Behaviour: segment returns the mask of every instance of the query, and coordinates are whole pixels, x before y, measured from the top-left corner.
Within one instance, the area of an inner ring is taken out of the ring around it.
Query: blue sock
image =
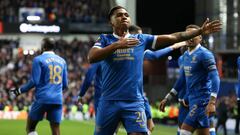
[[[210,135],[216,135],[215,128],[211,128],[209,129]]]
[[[180,135],[180,128],[178,126],[177,135]]]

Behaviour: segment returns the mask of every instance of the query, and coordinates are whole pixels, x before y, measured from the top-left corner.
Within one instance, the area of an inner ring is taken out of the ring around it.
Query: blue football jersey
[[[67,66],[65,60],[52,52],[44,52],[44,53],[34,58],[32,66],[32,72],[30,81],[28,83],[21,87],[21,92],[25,92],[34,86],[35,86],[35,100],[40,103],[53,104],[62,104],[62,91],[66,88],[68,84],[67,75]]]
[[[187,95],[186,84],[186,80],[184,78],[180,78],[178,79],[183,79],[183,82],[181,83],[179,88],[175,88],[176,86],[174,88],[177,90],[178,94],[177,92],[178,99],[179,101],[185,99],[185,101],[187,96],[186,93]],[[178,60],[178,63],[180,72],[184,72],[183,69],[183,56],[180,56]]]
[[[239,101],[240,99],[240,55],[237,60],[238,76],[238,86],[237,97]]]
[[[150,48],[155,45],[156,37],[152,35],[144,34],[133,34],[135,35],[128,34],[126,37],[139,39],[140,43],[136,46],[132,48],[118,49],[112,54],[102,61],[101,65],[102,71],[102,99],[105,100],[143,100],[143,64],[144,50]],[[102,34],[94,45],[94,47],[98,47],[103,48],[119,40],[120,37],[114,34]]]
[[[213,54],[208,50],[199,44],[194,51],[190,54],[187,50],[183,55],[183,66],[184,72],[186,79],[186,84],[189,96],[189,101],[191,101],[190,104],[194,104],[199,103],[203,105],[207,104],[209,98],[212,91],[212,84],[208,74],[211,72],[215,72],[217,73],[216,63]],[[212,92],[216,92],[219,90],[216,90]]]

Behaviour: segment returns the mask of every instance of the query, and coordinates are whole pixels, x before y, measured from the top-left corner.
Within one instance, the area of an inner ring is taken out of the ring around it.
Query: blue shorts
[[[44,104],[36,102],[34,102],[31,107],[29,114],[29,118],[32,120],[38,121],[42,120],[46,112],[46,117],[50,122],[59,123],[61,122],[62,112],[62,105],[60,104]]]
[[[96,135],[112,135],[115,131],[120,121],[122,122],[127,132],[127,133],[140,132],[147,133],[146,117],[144,105],[144,101],[110,101],[100,100],[98,106],[96,121],[95,134]]]
[[[184,121],[184,123],[190,126],[191,126],[196,129],[203,128],[209,128],[209,126],[210,126],[208,117],[205,112],[206,108],[206,106],[199,106],[195,104],[191,106],[190,105],[190,109],[189,112]]]
[[[188,107],[184,107],[184,106],[180,104],[179,110],[178,123],[181,124],[183,123],[187,115],[188,115],[189,109]]]
[[[147,120],[152,118],[150,105],[147,99],[146,101],[145,99],[144,104],[145,108],[145,112]]]

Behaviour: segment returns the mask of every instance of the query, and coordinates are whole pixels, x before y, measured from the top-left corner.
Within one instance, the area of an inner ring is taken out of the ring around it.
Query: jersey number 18
[[[53,84],[60,84],[62,81],[61,72],[62,74],[62,68],[58,65],[49,65],[48,68],[49,66],[50,74],[50,83]]]

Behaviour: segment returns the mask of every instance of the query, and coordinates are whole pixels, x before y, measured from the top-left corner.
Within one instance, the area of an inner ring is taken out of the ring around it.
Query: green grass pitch
[[[60,127],[61,129],[61,135],[93,135],[94,127],[94,122],[92,121],[73,121],[63,120]],[[25,129],[26,121],[22,120],[0,120],[0,135],[26,135]],[[177,128],[176,126],[172,126],[156,125],[153,133],[151,134],[154,135],[176,135]],[[49,127],[48,121],[44,120],[45,121],[42,121],[38,124],[37,129],[38,135],[51,135],[50,126]],[[126,135],[125,129],[121,128],[120,129],[118,135]]]

